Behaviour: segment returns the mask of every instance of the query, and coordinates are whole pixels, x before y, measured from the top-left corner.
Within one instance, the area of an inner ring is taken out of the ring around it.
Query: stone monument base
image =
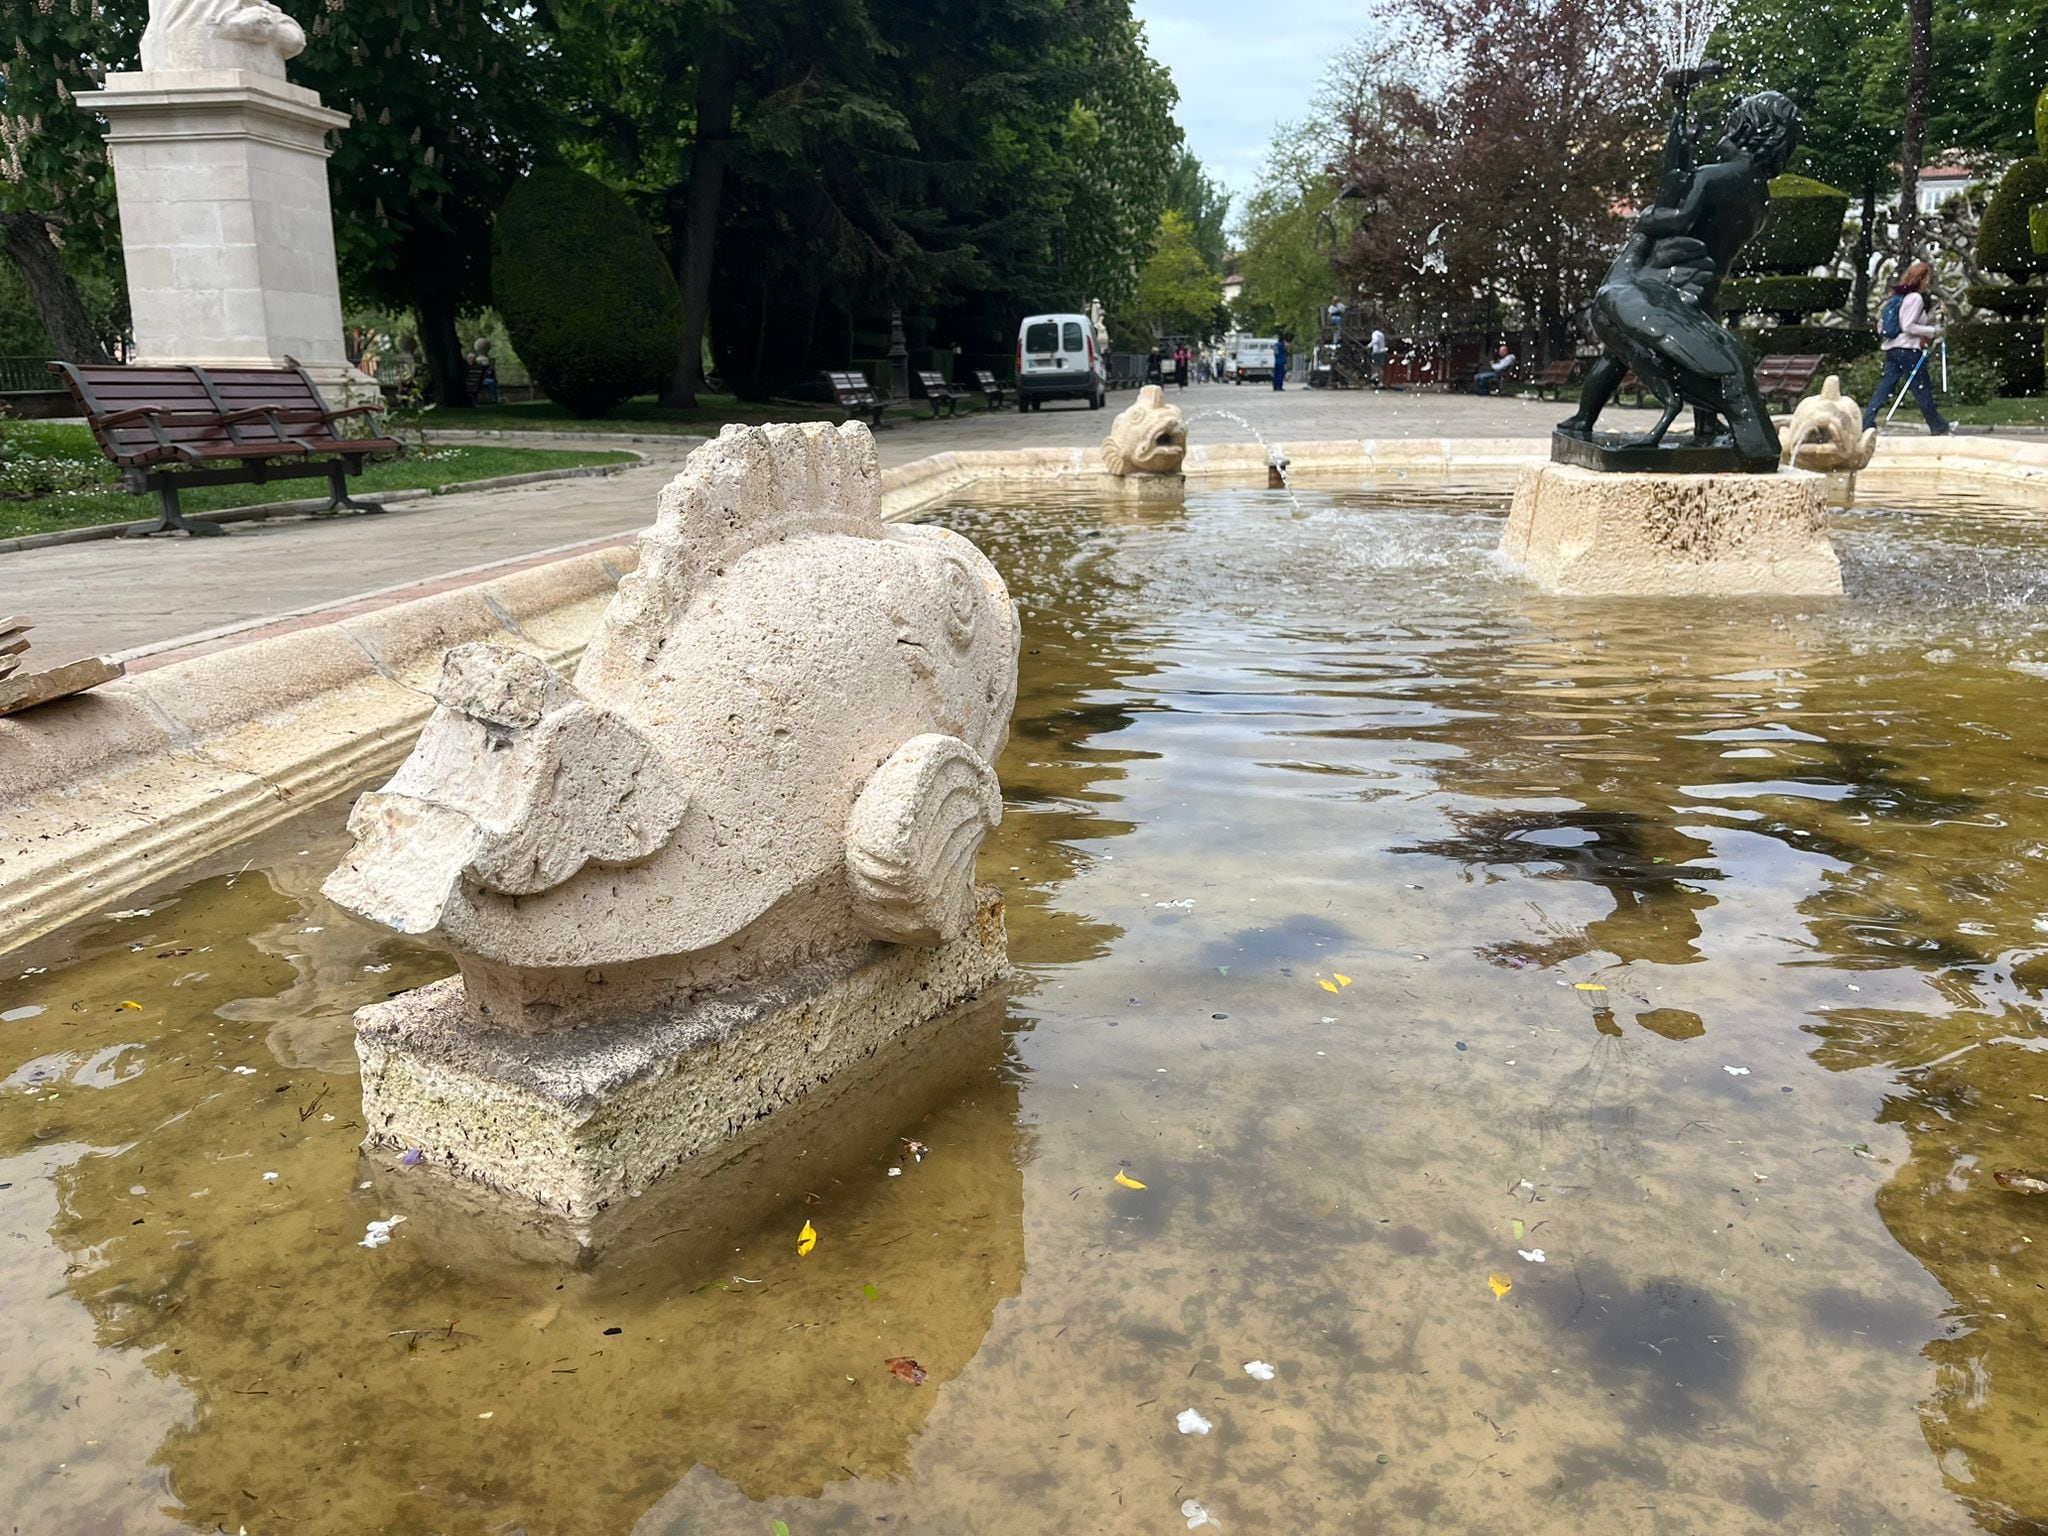
[[[1570,594],[1651,596],[1840,595],[1840,566],[1828,540],[1825,477],[1809,471],[1781,470],[1771,475],[1613,473],[1550,462],[1521,471],[1500,552],[1545,591]]]
[[[477,1026],[468,1016],[458,976],[358,1011],[356,1044],[362,1070],[366,1151],[381,1158],[421,1153],[407,1178],[446,1176],[497,1191],[579,1243],[590,1245],[601,1214],[699,1158],[710,1166],[729,1142],[905,1033],[938,1019],[1003,981],[1009,972],[1001,898],[978,887],[976,915],[962,937],[932,948],[886,945],[701,999],[673,1016],[518,1036]]]
[[[1107,476],[1107,482],[1119,496],[1125,500],[1162,503],[1182,501],[1185,496],[1185,476],[1178,472],[1169,474],[1133,473]]]

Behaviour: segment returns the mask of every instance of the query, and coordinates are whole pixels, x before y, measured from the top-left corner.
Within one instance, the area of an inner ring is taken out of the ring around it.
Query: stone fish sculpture
[[[1828,375],[1820,392],[1797,403],[1785,435],[1784,460],[1794,466],[1829,472],[1854,472],[1867,466],[1874,454],[1878,436],[1876,429],[1863,429],[1857,401],[1843,395],[1839,375]]]
[[[883,941],[927,946],[959,935],[972,917],[974,854],[1001,812],[992,762],[1004,742],[1015,695],[1019,629],[1003,580],[968,540],[938,527],[883,524],[875,446],[865,425],[733,427],[697,452],[661,496],[659,511],[571,682],[524,652],[477,644],[448,653],[435,711],[411,756],[382,790],[363,796],[348,823],[357,842],[325,889],[342,906],[405,933],[431,936],[459,958],[468,1013],[482,1024],[523,1032],[673,1009],[696,995]]]
[[[237,69],[284,79],[286,61],[302,53],[306,40],[301,25],[270,0],[150,0],[149,17],[140,45],[141,68],[146,72]]]
[[[1147,384],[1140,389],[1135,401],[1114,419],[1100,452],[1112,475],[1121,477],[1137,475],[1173,475],[1179,473],[1187,448],[1187,426],[1180,408],[1167,403],[1161,386]]]

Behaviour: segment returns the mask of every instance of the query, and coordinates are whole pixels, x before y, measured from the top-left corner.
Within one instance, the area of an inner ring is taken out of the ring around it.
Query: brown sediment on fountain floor
[[[1840,595],[1842,588],[1840,565],[1828,539],[1825,481],[1818,473],[1786,470],[1771,474],[1659,474],[1607,472],[1554,463],[1524,468],[1518,481],[1500,548],[1538,587],[1561,594],[1647,596]]]

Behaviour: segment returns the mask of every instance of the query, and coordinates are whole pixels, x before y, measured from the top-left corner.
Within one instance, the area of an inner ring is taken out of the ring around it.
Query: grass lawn
[[[794,403],[761,404],[741,402],[735,396],[704,394],[695,409],[664,408],[650,395],[622,403],[602,418],[579,418],[549,400],[469,408],[436,407],[424,422],[430,431],[561,431],[585,433],[667,433],[715,436],[723,425],[812,420],[838,422],[845,414],[835,407]],[[916,411],[903,407],[891,408],[889,416],[920,420],[926,413],[921,400]]]
[[[158,510],[155,496],[128,494],[83,425],[12,421],[0,429],[0,537],[153,518]],[[352,493],[435,488],[459,482],[575,466],[630,462],[634,456],[627,452],[551,450],[519,447],[430,445],[426,452],[372,465],[349,482]],[[266,484],[199,487],[183,493],[180,504],[187,514],[325,495],[324,479],[297,479]]]
[[[1941,403],[1943,414],[1959,425],[2030,426],[2048,428],[2048,397],[2002,398],[1976,405]],[[1917,416],[1917,410],[1909,398],[1899,412],[1899,419]]]

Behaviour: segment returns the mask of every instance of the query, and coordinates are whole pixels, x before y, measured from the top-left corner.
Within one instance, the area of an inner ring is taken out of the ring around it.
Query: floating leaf
[[[1113,1180],[1116,1184],[1127,1189],[1138,1190],[1145,1190],[1148,1186],[1144,1182],[1136,1180],[1120,1169]]]
[[[1499,1272],[1491,1272],[1488,1277],[1488,1283],[1497,1299],[1505,1297],[1512,1289],[1513,1283],[1509,1277]]]
[[[791,1536],[790,1529],[786,1522],[778,1519],[771,1524],[771,1536]]]
[[[812,1224],[807,1219],[797,1237],[797,1251],[800,1257],[808,1255],[817,1245],[818,1235]]]
[[[1994,1170],[1992,1177],[1996,1183],[2007,1190],[2028,1194],[2048,1194],[2048,1178],[2018,1169]]]
[[[1511,1223],[1513,1237],[1519,1242],[1525,1235],[1525,1225],[1522,1219],[1514,1218]]]
[[[119,1008],[123,1010],[130,1010],[141,1011],[142,1006],[139,1002],[132,1000],[124,1000],[119,1004]]]
[[[888,1369],[898,1378],[914,1386],[923,1384],[927,1379],[928,1373],[917,1361],[908,1357],[892,1357],[885,1362]]]
[[[1603,984],[1582,982],[1574,984],[1575,990],[1583,992],[1604,992],[1609,989]]]
[[[863,1295],[871,1301],[879,1300],[879,1290],[871,1283],[865,1283],[862,1288]]]

